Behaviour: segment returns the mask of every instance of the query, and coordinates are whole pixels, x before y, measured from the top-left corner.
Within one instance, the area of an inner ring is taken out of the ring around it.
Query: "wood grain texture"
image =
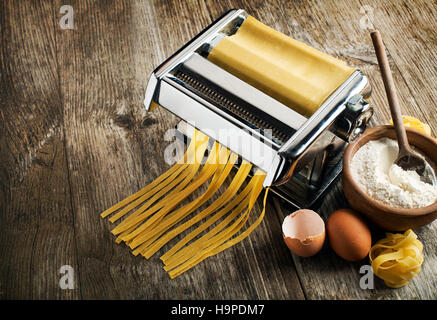
[[[302,259],[291,255],[282,240],[281,221],[288,211],[271,198],[262,224],[243,242],[201,263],[194,269],[173,280],[167,276],[157,255],[148,260],[131,255],[126,246],[114,244],[109,221],[99,218],[100,212],[147,184],[168,168],[163,155],[170,142],[165,140],[165,134],[179,120],[161,108],[146,115],[142,101],[149,74],[161,62],[229,8],[244,8],[256,18],[282,32],[359,67],[370,78],[374,89],[372,99],[376,112],[372,124],[385,123],[390,118],[383,87],[368,33],[360,28],[361,6],[367,4],[374,8],[374,24],[382,32],[402,107],[405,112],[429,123],[435,134],[437,130],[435,110],[436,92],[434,88],[437,71],[435,66],[437,5],[435,1],[352,2],[346,1],[249,1],[239,0],[141,1],[137,0],[111,1],[28,1],[18,5],[11,0],[0,2],[0,61],[1,65],[0,112],[0,298],[111,299],[346,299],[360,298],[381,299],[414,298],[437,299],[436,285],[437,263],[436,251],[437,227],[435,222],[417,232],[425,247],[425,262],[421,272],[407,287],[395,290],[388,289],[377,279],[375,290],[361,290],[359,284],[361,263],[348,263],[338,258],[326,244],[321,253],[310,259]],[[334,209],[347,206],[339,182],[333,186],[317,209],[325,220]],[[61,290],[58,284],[61,265],[73,265],[76,277],[75,290]],[[74,8],[74,30],[61,30],[59,8],[68,3]],[[254,209],[255,217],[260,211],[260,201]],[[375,238],[382,235],[375,229]],[[206,189],[200,188],[194,197]]]
[[[328,14],[332,9],[329,3],[321,1],[295,10],[288,8],[287,12],[292,20],[296,20],[296,28],[289,31],[282,31],[296,38],[306,42],[315,47],[337,56],[356,65],[369,76],[373,88],[372,102],[376,112],[373,122],[377,124],[386,123],[390,118],[382,81],[373,51],[370,37],[367,31],[360,28],[360,20],[362,16],[359,3],[351,7],[351,3],[347,1],[337,1],[335,7],[335,14]],[[435,288],[435,278],[437,262],[435,258],[435,240],[437,236],[434,222],[423,230],[419,230],[418,234],[425,247],[431,250],[426,250],[425,263],[420,274],[413,280],[411,285],[397,290],[388,289],[376,278],[376,290],[362,290],[359,285],[360,274],[359,270],[363,263],[347,263],[343,261],[328,249],[313,259],[301,259],[293,256],[304,289],[308,298],[318,299],[325,298],[348,299],[355,298],[378,299],[418,298],[425,299],[435,299],[437,295]],[[406,55],[409,51],[407,46],[398,44],[393,46],[386,42],[387,49],[402,109],[405,114],[413,115],[435,127],[436,123],[423,115],[436,109],[429,102],[425,105],[419,106],[416,102],[414,93],[410,90],[410,83],[406,81],[400,68],[391,50],[394,46],[396,51],[403,47]],[[369,3],[374,9],[374,21],[375,27],[381,29],[384,39],[396,36],[397,32],[408,34],[404,27],[402,31],[397,28],[406,25],[401,23],[404,13],[395,15],[391,14],[393,8],[399,6],[391,4],[384,8],[381,2]],[[326,220],[333,211],[339,208],[348,206],[338,182],[331,190],[317,211],[321,213]],[[321,26],[310,31],[299,29],[309,17],[316,20],[316,24]],[[432,56],[422,51],[423,64],[428,64]],[[433,90],[431,85],[422,87],[422,95]],[[375,230],[373,238],[377,239],[384,236]],[[377,23],[385,23],[387,27],[384,31]],[[436,10],[435,6],[432,11],[426,13],[436,16]],[[430,66],[431,72],[435,71],[435,66]],[[422,19],[421,15],[416,17],[417,21]]]
[[[288,253],[282,246],[276,245],[280,250],[263,247],[260,253],[254,251],[255,241],[248,241],[246,246],[228,251],[204,262],[196,270],[171,281],[162,269],[162,265],[157,256],[146,262],[142,257],[135,257],[123,246],[117,246],[109,232],[109,222],[100,219],[99,212],[150,182],[168,167],[163,160],[164,149],[169,144],[163,140],[165,132],[174,126],[176,119],[163,110],[158,110],[146,119],[142,103],[144,88],[147,78],[154,66],[201,30],[202,24],[187,32],[187,25],[178,23],[186,18],[176,14],[194,11],[200,6],[195,2],[183,3],[184,8],[177,8],[182,3],[158,3],[153,8],[149,2],[137,7],[130,1],[123,2],[115,1],[100,8],[93,5],[93,10],[79,2],[71,4],[76,10],[76,19],[82,21],[73,32],[66,35],[59,31],[57,37],[62,58],[60,64],[61,74],[71,75],[78,81],[71,81],[70,77],[61,77],[61,89],[64,94],[64,119],[69,119],[64,126],[69,164],[78,251],[79,273],[81,277],[80,289],[83,298],[160,298],[164,299],[181,298],[298,298],[302,297],[293,265],[283,274],[281,268],[275,263]],[[260,263],[266,263],[273,272],[267,284]],[[276,253],[276,259],[260,259],[258,255]],[[212,19],[206,14],[203,25],[210,23]],[[276,222],[273,226],[278,227],[276,217],[271,213],[269,218]],[[266,289],[270,286],[283,288],[276,291]],[[154,34],[150,32],[149,25],[156,25]],[[117,25],[107,17],[117,17]],[[221,287],[214,285],[218,278],[222,283]],[[151,48],[159,51],[160,55],[154,54]],[[286,282],[293,290],[287,291]],[[266,241],[274,247],[274,242]]]
[[[1,13],[1,34],[0,137],[0,157],[1,161],[0,178],[0,262],[0,297],[7,298],[45,299],[50,298],[67,299],[81,297],[76,290],[60,290],[58,283],[60,278],[59,268],[63,265],[77,267],[73,221],[63,131],[62,102],[59,90],[54,37],[54,7],[49,3],[43,2],[25,6],[14,6],[13,1],[2,1],[0,5]]]

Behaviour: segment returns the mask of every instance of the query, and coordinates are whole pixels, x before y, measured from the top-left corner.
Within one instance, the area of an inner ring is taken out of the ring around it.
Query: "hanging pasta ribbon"
[[[222,251],[246,238],[263,219],[267,194],[267,190],[264,199],[264,208],[255,222],[242,231],[248,220],[253,207],[261,191],[265,174],[259,169],[240,193],[239,191],[253,167],[248,161],[243,161],[227,189],[214,201],[196,214],[195,211],[204,205],[221,187],[238,160],[238,156],[216,142],[212,146],[205,164],[201,163],[208,145],[208,137],[195,129],[190,144],[181,160],[147,186],[101,213],[102,218],[112,215],[109,219],[112,223],[122,220],[112,231],[116,238],[117,243],[123,242],[132,249],[134,255],[140,254],[148,259],[170,241],[191,227],[199,225],[160,257],[172,279],[190,269],[205,259]],[[179,205],[206,182],[210,181],[207,190],[194,200],[184,205]]]

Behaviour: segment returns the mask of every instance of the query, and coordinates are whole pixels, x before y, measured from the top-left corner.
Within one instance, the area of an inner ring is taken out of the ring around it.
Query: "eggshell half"
[[[285,217],[282,226],[283,235],[285,243],[292,253],[302,257],[309,257],[318,253],[323,246],[325,239],[325,225],[323,219],[314,211],[306,209],[301,209]]]
[[[327,228],[329,243],[332,248],[339,256],[348,261],[352,261],[353,262],[362,260],[367,256],[371,247],[371,233],[366,223],[358,213],[349,209],[339,209],[331,214],[327,223]]]

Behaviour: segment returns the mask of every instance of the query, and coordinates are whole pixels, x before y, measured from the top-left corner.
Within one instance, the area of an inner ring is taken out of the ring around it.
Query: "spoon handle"
[[[384,46],[380,32],[377,30],[371,31],[371,36],[381,73],[387,97],[391,113],[398,142],[399,148],[399,156],[409,152],[411,150],[408,142],[406,132],[402,118],[399,103],[397,96],[396,90]]]

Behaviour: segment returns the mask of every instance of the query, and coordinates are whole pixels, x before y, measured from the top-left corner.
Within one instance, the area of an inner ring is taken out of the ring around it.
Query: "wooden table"
[[[190,39],[228,8],[242,8],[268,25],[358,67],[369,76],[374,90],[372,102],[376,111],[372,124],[386,123],[389,117],[382,83],[368,32],[359,25],[366,22],[365,11],[383,35],[404,113],[415,116],[429,124],[437,135],[437,89],[437,1],[431,1],[234,1],[57,1],[25,1],[2,0],[0,4],[1,51],[0,128],[0,298],[55,299],[314,299],[437,299],[437,222],[416,231],[424,244],[425,260],[421,272],[408,286],[395,290],[386,288],[382,281],[375,279],[375,290],[360,289],[360,267],[369,262],[349,263],[342,260],[327,246],[316,257],[304,259],[291,255],[282,240],[281,221],[286,214],[272,198],[268,201],[266,218],[247,240],[209,259],[172,281],[164,271],[157,255],[148,260],[133,256],[127,248],[114,243],[109,222],[98,217],[100,212],[148,183],[169,167],[164,161],[163,154],[169,142],[164,140],[164,133],[177,122],[176,118],[161,108],[146,116],[142,101],[149,74],[161,61]],[[339,182],[331,188],[318,210],[326,219],[334,209],[347,206]],[[74,290],[62,290],[59,285],[62,265],[72,265],[74,272]],[[60,7],[69,3],[74,10],[74,30],[60,28]]]

